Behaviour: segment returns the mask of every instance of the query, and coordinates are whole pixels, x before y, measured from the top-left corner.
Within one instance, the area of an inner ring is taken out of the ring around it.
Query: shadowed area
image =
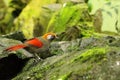
[[[19,58],[16,54],[11,54],[7,57],[1,58],[0,61],[0,80],[10,80],[18,74],[22,69],[25,65],[26,63],[29,59],[30,58],[24,59]]]

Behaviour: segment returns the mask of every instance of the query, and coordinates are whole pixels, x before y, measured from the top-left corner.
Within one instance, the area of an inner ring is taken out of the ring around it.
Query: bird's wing
[[[27,44],[29,44],[34,46],[37,47],[41,48],[43,46],[43,42],[37,38],[33,38],[24,42]]]

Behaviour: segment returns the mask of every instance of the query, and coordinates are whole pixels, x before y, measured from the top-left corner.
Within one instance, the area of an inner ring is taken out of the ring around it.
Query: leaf
[[[112,17],[112,13],[110,11],[106,11],[107,14],[111,17]]]
[[[105,5],[109,6],[112,5],[111,2],[107,2]]]
[[[79,20],[82,14],[81,15],[82,11],[86,8],[86,5],[81,4],[83,5],[78,4],[78,5],[67,6],[63,7],[60,11],[55,13],[52,17],[47,27],[46,33],[47,32],[52,31],[60,33],[65,31],[66,27],[75,25],[75,23],[76,25]]]
[[[118,14],[118,9],[116,8],[114,8],[115,13]]]

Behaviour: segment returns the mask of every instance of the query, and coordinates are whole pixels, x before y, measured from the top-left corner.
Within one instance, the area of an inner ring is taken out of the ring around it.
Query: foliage
[[[16,17],[19,15],[22,10],[29,2],[30,1],[24,0],[11,0],[9,4],[9,7],[15,8],[14,9],[12,13],[13,16]]]
[[[49,4],[53,3],[57,0],[50,0],[52,1],[48,0],[41,1],[39,0],[35,0],[37,1],[32,0],[23,10],[20,15],[16,20],[15,23],[16,28],[17,26],[17,30],[19,27],[21,31],[22,31],[26,38],[30,38],[34,37],[34,30],[38,30],[35,32],[40,35],[43,34],[44,30],[44,28],[45,28],[48,21],[46,20],[49,20],[50,15],[47,14],[47,15],[44,14],[48,13],[49,13],[49,10],[44,9],[43,6]],[[46,16],[47,16],[49,17],[43,18]],[[44,17],[42,16],[44,15]],[[39,28],[36,28],[37,27]],[[38,31],[39,30],[41,31]]]
[[[9,1],[3,0],[5,2],[0,4],[2,4],[6,5],[0,8],[0,13],[5,15],[0,16],[3,18],[1,19],[0,20],[0,26],[1,24],[0,29],[0,34],[4,34],[9,33],[16,30],[13,29],[17,27],[14,26],[14,21],[17,16],[19,15],[22,10],[28,3],[21,2],[23,1],[21,0],[16,0],[18,1],[14,0],[7,0]]]
[[[55,32],[59,34],[60,32],[60,34],[65,32],[66,33],[62,35],[63,40],[70,40],[71,37],[75,36],[74,39],[81,36],[81,31],[79,28],[75,34],[71,34],[71,35],[69,38],[68,35],[70,33],[72,33],[72,28],[70,28],[78,25],[82,25],[82,26],[88,22],[92,22],[92,21],[88,12],[86,3],[79,4],[75,4],[71,2],[67,1],[62,5],[62,4],[59,5],[57,6],[57,4],[48,5],[48,4],[53,3],[55,3],[56,0],[51,1],[47,1],[47,0],[40,2],[42,1],[36,1],[37,4],[34,4],[34,1],[30,1],[30,3],[29,4],[28,3],[29,1],[17,1],[11,0],[9,8],[10,7],[12,8],[12,12],[11,10],[10,15],[13,17],[13,20],[11,20],[12,18],[10,18],[11,23],[13,25],[9,25],[12,27],[9,27],[9,31],[4,33],[8,33],[12,31],[22,31],[26,38],[28,39],[33,37],[40,36],[45,33],[50,31]],[[59,9],[54,11],[54,9],[53,7],[59,7],[57,8]],[[86,19],[90,19],[91,21],[90,21]],[[28,4],[28,5],[26,7],[26,4]],[[5,29],[4,27],[3,29]],[[7,31],[6,29],[5,31]],[[47,6],[49,7],[46,7]],[[83,33],[84,35],[84,32]],[[77,34],[79,35],[76,35]],[[64,36],[65,35],[67,36]]]
[[[99,24],[98,25],[101,25],[101,31],[104,31],[102,32],[106,31],[113,32],[117,32],[115,33],[119,32],[120,27],[119,29],[120,21],[119,19],[120,15],[119,17],[120,12],[119,14],[120,8],[120,4],[119,0],[89,0],[88,3],[88,7],[91,14],[96,14],[96,12],[101,10],[102,14],[102,16],[100,15],[97,16],[100,17],[98,16],[103,17],[101,19],[102,23],[98,23],[97,21],[95,22]],[[95,25],[96,28],[98,26],[96,25]]]
[[[70,26],[71,27],[78,24],[80,19],[81,19],[82,15],[82,13],[86,8],[87,10],[87,6],[85,4],[81,4],[75,5],[69,3],[65,3],[63,7],[60,11],[55,13],[51,19],[49,23],[47,28],[47,32],[52,30],[53,31],[58,32],[56,33],[64,32],[67,26],[68,28]]]

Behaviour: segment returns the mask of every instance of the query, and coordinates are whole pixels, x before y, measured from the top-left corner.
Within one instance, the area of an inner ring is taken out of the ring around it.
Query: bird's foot
[[[43,60],[36,52],[34,55],[35,62],[38,62]]]
[[[37,62],[44,60],[38,56],[35,56],[34,58],[36,63]]]

